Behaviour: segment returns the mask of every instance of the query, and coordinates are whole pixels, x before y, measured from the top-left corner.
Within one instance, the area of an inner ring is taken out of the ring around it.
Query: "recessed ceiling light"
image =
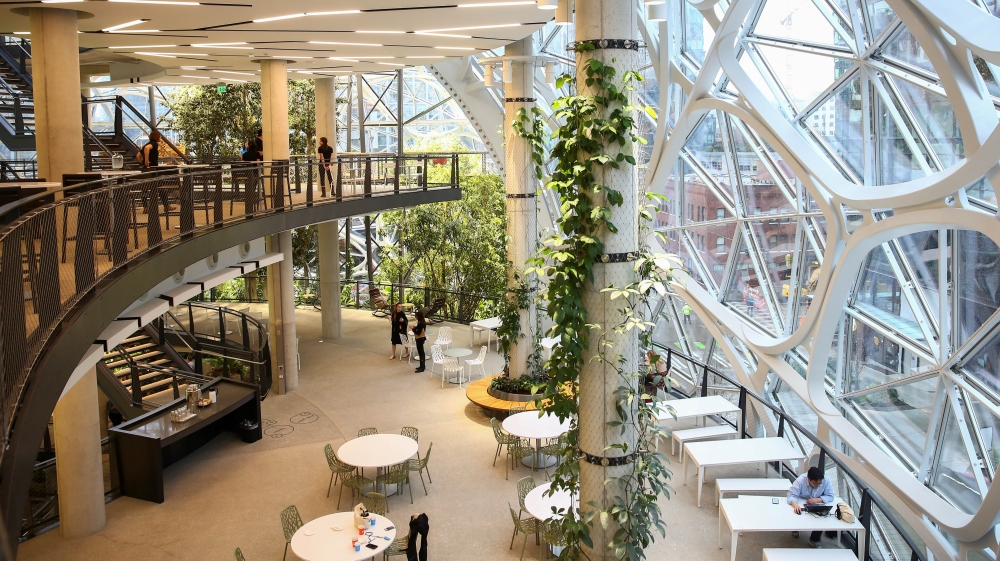
[[[179,5],[195,6],[200,5],[200,2],[177,1],[171,0],[107,0],[111,2],[122,3],[150,4]]]
[[[403,64],[394,63],[382,62],[377,62],[377,64],[383,65],[387,65],[400,67],[404,67],[407,65]]]
[[[288,19],[292,19],[302,17],[306,15],[305,13],[299,13],[295,14],[291,14],[287,15],[264,18],[252,20],[253,23],[261,23]]]
[[[201,69],[206,67],[204,66],[201,65],[197,66],[181,66],[180,68],[184,70],[196,70]]]
[[[518,5],[532,5],[536,4],[535,0],[521,0],[519,1],[497,2],[493,2],[469,4],[460,4],[456,7],[461,8],[490,7],[515,6]]]
[[[202,76],[184,75],[180,75],[180,77],[190,78],[197,79],[214,79],[214,78],[207,76]]]
[[[161,53],[147,52],[136,52],[135,54],[139,55],[159,57],[168,58],[176,58],[176,56]]]
[[[371,59],[393,59],[398,57],[392,56],[363,56],[365,57],[360,57],[358,58]]]
[[[151,48],[168,48],[177,47],[177,45],[169,44],[164,44],[162,45],[146,45],[124,46],[112,46],[107,48],[114,50],[117,49],[128,49]]]
[[[436,46],[435,49],[461,50],[468,50],[472,51],[477,49],[470,47],[460,47],[440,46]]]
[[[405,34],[405,31],[398,31],[376,30],[356,30],[355,33],[372,34]]]
[[[361,13],[361,10],[345,10],[341,11],[333,11],[315,12],[311,12],[305,14],[308,16],[316,16],[333,15],[337,15],[354,14]]]
[[[333,60],[351,62],[357,63],[360,60],[350,58],[338,57],[328,57],[328,60]]]
[[[472,26],[452,28],[433,29],[422,31],[416,31],[417,34],[425,34],[441,32],[470,30],[489,29],[516,27],[522,26],[522,23],[514,23],[510,24],[498,24],[494,25]]]
[[[360,43],[346,42],[324,41],[309,41],[309,44],[339,45],[348,46],[363,46],[382,47],[382,44]]]
[[[102,31],[108,33],[147,22],[150,19],[139,19],[131,21],[125,23],[119,24],[102,29]]]
[[[441,59],[446,58],[448,57],[442,56],[426,56],[418,55],[416,56],[407,56],[404,58],[411,59]]]
[[[12,33],[15,35],[30,35],[30,32],[28,31],[16,31]]]
[[[248,82],[247,80],[231,79],[226,79],[225,82],[228,83],[244,83]]]
[[[152,56],[161,56],[173,58],[179,56],[183,57],[186,56],[209,56],[208,54],[200,53],[185,53],[163,52],[137,52],[133,54]]]
[[[418,31],[414,33],[420,35],[434,36],[456,38],[466,39],[470,39],[473,37],[469,35],[460,35],[454,34],[438,33],[423,31]]]
[[[191,44],[190,46],[194,47],[211,48],[228,49],[249,50],[253,50],[253,47],[245,46],[247,47],[234,46],[230,46],[223,44]]]
[[[119,30],[108,32],[114,34],[127,34],[148,33],[159,33],[161,30],[134,30],[128,29],[126,30]]]
[[[82,2],[86,0],[41,0],[41,3],[52,4],[67,3],[71,3]]]
[[[212,70],[212,72],[219,73],[234,74],[239,75],[252,76],[256,77],[256,74],[252,73],[242,72],[232,71],[216,70]]]

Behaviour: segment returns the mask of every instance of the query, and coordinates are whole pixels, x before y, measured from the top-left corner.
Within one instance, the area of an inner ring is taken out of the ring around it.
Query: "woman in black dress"
[[[389,358],[394,359],[396,355],[396,345],[403,345],[403,339],[408,337],[407,333],[408,319],[403,311],[403,307],[401,303],[396,303],[391,317],[392,327],[391,344],[392,342],[392,353]],[[409,354],[404,354],[402,358],[406,358]]]
[[[425,357],[424,344],[426,340],[426,324],[424,315],[422,311],[420,310],[415,312],[416,323],[413,328],[413,332],[415,339],[416,347],[420,363],[415,372],[424,372],[425,368]]]

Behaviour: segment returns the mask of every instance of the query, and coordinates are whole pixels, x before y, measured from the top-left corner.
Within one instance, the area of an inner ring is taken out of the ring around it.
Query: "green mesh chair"
[[[542,542],[550,546],[546,548],[546,558],[548,558],[551,547],[566,547],[568,543],[567,537],[563,531],[561,519],[551,519],[550,520],[542,521],[540,525],[541,527]]]
[[[409,438],[413,439],[414,441],[419,443],[419,430],[415,427],[403,427],[400,434]],[[420,460],[419,450],[418,448],[417,455],[417,459]]]
[[[390,466],[378,479],[376,483],[381,485],[384,492],[386,484],[409,485],[409,471],[405,462]],[[409,488],[411,503],[413,505],[412,490],[411,485]],[[397,488],[397,493],[401,492],[401,488]]]
[[[522,545],[522,550],[520,558],[523,561],[527,538],[530,535],[538,535],[540,532],[541,521],[534,518],[520,519],[515,512],[512,507],[508,504],[511,517],[515,527],[511,542],[509,549],[512,549],[514,539],[519,532],[524,534],[524,541]]]
[[[395,538],[390,545],[384,552],[384,561],[386,560],[391,556],[405,556],[408,543],[408,535]]]
[[[516,467],[515,462],[527,457],[532,456],[535,452],[529,441],[515,436],[514,439],[507,447],[508,458],[511,471]],[[505,480],[508,479],[508,473],[505,465]]]
[[[495,466],[496,460],[500,455],[504,446],[508,446],[517,440],[517,437],[504,432],[499,422],[495,417],[490,419],[496,441],[498,442],[493,465]]]
[[[518,496],[519,500],[520,510],[518,514],[518,518],[521,518],[522,514],[526,511],[525,503],[525,499],[529,492],[536,488],[537,485],[532,476],[530,476],[519,479],[517,483]]]
[[[329,497],[333,484],[335,484],[342,474],[350,474],[355,472],[356,468],[339,460],[336,455],[330,444],[327,444],[324,449],[329,468],[331,469],[331,479],[329,484],[327,497]]]
[[[246,560],[240,549],[241,548],[236,548],[235,553],[235,555],[236,561],[246,561]]]
[[[287,556],[287,550],[292,538],[297,530],[303,526],[302,520],[298,512],[296,507],[292,505],[283,510],[280,514],[281,523],[286,541],[285,551],[283,557],[283,561]]]
[[[562,459],[562,453],[568,445],[568,435],[565,433],[556,439],[550,441],[550,443],[540,448],[540,453],[544,456],[552,456],[557,458],[557,467]],[[549,479],[548,470],[548,466],[543,469],[546,479]]]
[[[429,446],[426,454],[423,460],[419,459],[419,452],[417,459],[410,459],[405,462],[406,467],[409,472],[417,471],[421,479],[422,484],[426,497],[427,493],[426,485],[423,480],[423,472],[426,471],[428,476],[428,481],[432,483],[428,468],[429,456],[430,458],[433,442]]]
[[[513,415],[519,413],[526,412],[526,406],[511,406],[508,410],[508,416]]]
[[[377,428],[371,427],[363,428],[358,431],[358,438],[366,436],[374,435],[378,434]]]
[[[368,511],[381,516],[387,516],[388,504],[386,496],[380,493],[373,492],[363,493],[361,499],[363,504]]]
[[[338,495],[338,510],[339,510],[342,498],[342,493],[345,487],[351,489],[351,499],[353,499],[356,490],[360,496],[362,489],[374,484],[374,481],[366,478],[354,472],[341,472],[341,489]]]

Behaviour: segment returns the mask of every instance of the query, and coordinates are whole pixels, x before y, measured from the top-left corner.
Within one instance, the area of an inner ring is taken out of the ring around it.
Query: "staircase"
[[[33,151],[35,147],[34,129],[35,125],[31,77],[26,68],[26,62],[30,57],[30,46],[27,41],[3,36],[0,46],[0,140],[10,151]]]
[[[178,397],[190,378],[197,376],[191,368],[171,346],[160,344],[158,334],[152,326],[147,326],[107,353],[98,365],[99,386],[125,417],[131,419]]]
[[[126,136],[120,136],[109,132],[96,133],[84,125],[83,133],[85,160],[85,170],[90,171],[112,170],[112,154],[122,154],[125,170],[137,170],[142,168],[135,156],[140,149]]]

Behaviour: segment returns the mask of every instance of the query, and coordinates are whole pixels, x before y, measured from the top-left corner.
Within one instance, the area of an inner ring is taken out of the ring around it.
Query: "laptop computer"
[[[822,504],[807,504],[803,506],[803,511],[820,516],[826,516],[832,509],[834,505]]]

